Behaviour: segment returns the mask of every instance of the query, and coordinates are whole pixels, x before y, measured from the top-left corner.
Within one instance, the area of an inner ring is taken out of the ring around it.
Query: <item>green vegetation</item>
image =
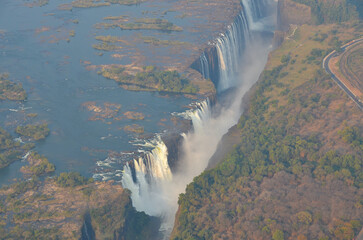
[[[75,0],[69,4],[61,4],[58,8],[62,10],[72,10],[72,8],[91,8],[98,7],[111,6],[111,4],[130,5],[140,4],[141,3],[147,1],[145,0]],[[41,1],[50,1],[48,0],[38,0]]]
[[[76,33],[75,35],[75,30],[70,30],[69,33],[70,38],[71,37],[75,37]]]
[[[34,147],[32,144],[28,144],[21,146],[19,142],[15,142],[10,134],[4,130],[5,129],[0,128],[0,169],[5,167],[12,163],[13,162],[20,159],[25,153],[27,151]]]
[[[179,41],[165,40],[161,40],[154,37],[148,36],[140,36],[140,38],[145,42],[143,43],[151,44],[155,46],[163,45],[166,46],[181,46],[186,45],[189,43]]]
[[[354,239],[354,236],[361,230],[362,226],[360,222],[356,220],[354,220],[347,222],[341,221],[338,223],[334,230],[334,235],[337,239],[346,240]]]
[[[41,7],[47,5],[49,2],[49,0],[34,0],[31,2],[30,0],[30,3],[27,3],[27,6],[32,7],[36,7],[34,6]]]
[[[130,192],[123,190],[121,186],[103,182],[93,183],[88,183],[78,174],[71,173],[61,174],[64,179],[73,179],[72,183],[67,182],[67,190],[57,184],[58,179],[47,178],[41,181],[35,177],[30,180],[17,183],[11,185],[0,189],[0,239],[83,239],[81,230],[86,221],[93,230],[95,239],[153,239],[157,236],[160,223],[158,219],[148,216],[144,213],[136,212],[131,203]],[[74,184],[74,178],[78,183]],[[82,185],[78,184],[82,181]]]
[[[76,0],[71,3],[72,7],[79,8],[86,8],[97,7],[108,6],[111,4],[107,2],[101,2],[93,0]]]
[[[94,44],[91,46],[95,49],[105,51],[113,51],[122,49],[122,47],[120,46],[118,46],[106,43],[107,42],[104,42],[100,44]]]
[[[129,195],[124,194],[121,198],[114,202],[109,203],[101,208],[95,209],[90,212],[93,227],[98,236],[102,239],[113,239],[115,235],[118,236],[124,236],[123,240],[124,239],[137,240],[148,239],[152,239],[156,237],[157,232],[159,224],[160,224],[156,218],[151,217],[147,216],[144,212],[136,212],[131,203]],[[120,219],[126,219],[129,221],[120,221]]]
[[[96,36],[95,39],[103,42],[115,43],[118,42],[124,42],[126,41],[122,40],[122,38],[116,36],[112,36],[108,35],[109,36]]]
[[[103,27],[107,29],[110,28],[114,28],[118,27],[123,30],[151,30],[172,31],[181,31],[184,29],[181,27],[177,26],[165,19],[151,18],[137,18],[133,20],[135,21],[133,22],[121,23],[119,21],[115,21],[111,23],[101,23],[96,25],[96,28],[100,28]],[[107,17],[107,19],[111,19],[114,17]]]
[[[143,113],[139,112],[136,112],[128,111],[124,113],[124,115],[127,119],[138,120],[143,120],[145,119],[145,115]]]
[[[114,51],[122,49],[122,47],[117,45],[109,44],[110,43],[127,43],[119,37],[113,36],[107,35],[109,36],[96,36],[95,39],[99,41],[102,41],[102,43],[92,45],[92,47],[98,50],[107,51]]]
[[[16,133],[31,138],[35,140],[39,140],[44,139],[47,135],[48,137],[49,131],[48,124],[46,123],[41,124],[33,125],[29,124],[25,126],[18,126],[16,129]]]
[[[105,0],[105,1],[110,3],[113,4],[128,5],[133,5],[142,3],[146,1],[147,0]]]
[[[83,185],[94,182],[93,178],[90,178],[88,179],[82,176],[77,172],[70,172],[68,173],[61,173],[55,180],[57,184],[61,187],[73,187]]]
[[[277,230],[273,233],[272,238],[274,240],[284,240],[284,235],[282,231],[281,230]]]
[[[127,15],[122,15],[118,16],[111,16],[105,17],[102,19],[107,20],[126,20],[130,17]]]
[[[293,1],[304,4],[311,7],[311,11],[314,18],[313,19],[314,23],[318,24],[329,23],[340,23],[346,21],[353,20],[358,18],[360,13],[357,9],[357,7],[359,11],[359,1],[341,0],[334,1],[314,0],[293,0]]]
[[[55,167],[54,164],[50,163],[46,157],[42,156],[35,152],[33,152],[27,157],[28,163],[29,161],[29,166],[24,166],[21,168],[21,172],[28,175],[35,176],[39,176],[45,174],[50,173],[55,171]]]
[[[121,66],[112,66],[109,68],[103,68],[100,74],[107,78],[113,79],[120,83],[134,85],[154,91],[172,92],[185,93],[197,93],[198,89],[194,86],[182,75],[175,71],[162,71],[152,66],[143,67],[143,71],[139,72],[134,75],[129,74],[125,68]]]
[[[305,26],[298,29],[299,37],[294,40],[286,40],[281,47],[270,55],[266,70],[261,75],[259,81],[254,87],[247,108],[238,123],[226,137],[233,139],[234,147],[215,168],[205,171],[187,186],[185,194],[181,194],[178,202],[180,207],[171,239],[287,239],[299,237],[298,239],[351,239],[358,234],[360,228],[352,225],[359,226],[363,220],[359,215],[358,192],[363,186],[363,176],[362,172],[363,158],[361,123],[361,112],[339,88],[321,68],[321,60],[331,47],[312,38],[315,33],[324,34],[330,28]],[[353,36],[345,33],[336,37],[341,41],[349,41]],[[356,206],[351,213],[337,213],[339,209],[349,208],[352,204]],[[339,205],[328,209],[323,207],[331,201],[339,201]],[[325,37],[321,42],[334,40],[333,36]],[[333,233],[329,227],[334,225],[336,229]],[[319,198],[319,203],[314,202],[314,198]],[[336,220],[343,219],[343,224]]]
[[[39,179],[35,178],[32,178],[31,180],[19,182],[12,185],[8,187],[5,187],[2,189],[7,190],[8,188],[12,188],[13,190],[13,192],[7,196],[8,200],[10,199],[14,199],[16,196],[17,195],[22,194],[30,190],[35,190],[38,188],[40,181],[39,183]]]
[[[136,124],[131,124],[133,125],[128,125],[124,127],[124,131],[130,132],[137,133],[139,134],[144,133],[144,127]]]
[[[8,80],[8,74],[4,73],[0,73],[0,100],[24,100],[26,99],[26,95],[25,91],[22,87],[22,83],[18,84],[14,83]]]
[[[27,114],[27,117],[32,118],[34,118],[38,116],[38,114],[36,113],[31,113]]]

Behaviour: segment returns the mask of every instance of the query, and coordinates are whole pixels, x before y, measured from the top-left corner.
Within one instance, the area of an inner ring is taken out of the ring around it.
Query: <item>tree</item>
[[[284,233],[280,230],[275,230],[272,236],[272,239],[275,240],[284,240]]]

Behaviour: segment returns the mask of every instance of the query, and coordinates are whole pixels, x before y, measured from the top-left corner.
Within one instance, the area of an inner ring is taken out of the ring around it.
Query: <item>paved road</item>
[[[363,111],[363,103],[357,96],[353,94],[345,84],[331,71],[329,67],[329,62],[332,57],[335,57],[339,55],[339,52],[338,54],[335,50],[332,52],[324,58],[323,63],[323,67],[327,73],[329,73],[332,77],[333,79],[343,91],[345,91],[352,100],[357,104],[359,108]],[[354,40],[353,41],[343,46],[342,49],[344,51],[350,46],[359,42],[363,42],[363,38],[358,39]]]

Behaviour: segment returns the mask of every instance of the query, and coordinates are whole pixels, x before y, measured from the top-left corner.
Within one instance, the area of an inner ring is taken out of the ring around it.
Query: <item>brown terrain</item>
[[[332,59],[332,61],[329,65],[332,70],[350,90],[353,94],[363,99],[363,71],[362,67],[363,61],[362,63],[363,55],[363,42],[359,42],[351,46],[343,52],[344,53]]]
[[[255,239],[294,240],[321,239],[356,239],[362,229],[363,217],[362,165],[363,157],[363,120],[361,111],[321,68],[321,64],[325,55],[330,52],[331,43],[334,37],[346,44],[361,35],[362,26],[354,23],[312,26],[304,24],[291,26],[281,46],[270,53],[266,68],[259,81],[248,94],[249,103],[245,105],[245,111],[238,124],[225,135],[211,163],[210,169],[197,177],[187,187],[186,193],[179,197],[179,207],[172,236],[173,240],[188,239]],[[328,38],[320,39],[325,33]],[[322,53],[314,56],[316,50]]]
[[[103,182],[99,182],[72,188],[73,187],[64,188],[55,184],[54,180],[49,179],[40,183],[35,183],[35,187],[25,190],[25,192],[19,192],[16,187],[5,188],[0,190],[0,206],[1,204],[0,225],[10,226],[9,233],[12,231],[10,225],[15,224],[24,232],[22,236],[26,236],[26,229],[55,229],[57,232],[57,236],[63,239],[78,239],[81,234],[81,229],[84,221],[83,217],[86,212],[93,208],[100,208],[110,202],[120,199],[124,191],[121,186]],[[15,196],[16,200],[13,199]]]

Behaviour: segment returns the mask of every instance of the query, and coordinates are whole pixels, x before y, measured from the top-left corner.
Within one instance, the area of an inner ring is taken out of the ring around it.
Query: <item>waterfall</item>
[[[159,136],[152,141],[144,145],[152,149],[142,157],[135,159],[124,167],[122,181],[122,185],[130,190],[133,204],[138,211],[144,211],[149,215],[162,217],[163,221],[161,229],[166,237],[170,234],[174,221],[174,215],[178,207],[177,202],[179,194],[185,191],[186,185],[190,182],[207,167],[209,160],[214,153],[220,140],[230,127],[236,124],[241,114],[241,98],[257,80],[265,65],[269,49],[265,42],[255,38],[249,27],[257,24],[256,22],[264,15],[264,0],[241,0],[242,10],[233,23],[214,41],[214,45],[203,53],[197,61],[191,66],[198,70],[204,78],[209,78],[216,84],[217,94],[231,87],[237,87],[235,91],[228,96],[231,100],[227,106],[221,106],[217,114],[212,114],[212,108],[209,98],[194,105],[193,109],[177,114],[191,120],[193,125],[193,131],[183,134],[184,139],[181,148],[181,155],[178,160],[178,164],[172,173],[168,163],[168,150]],[[213,73],[218,73],[217,81],[213,80]]]
[[[211,106],[211,104],[209,98],[205,99],[205,100],[191,104],[189,105],[193,108],[190,110],[188,110],[182,113],[179,113],[173,114],[178,116],[192,121],[192,124],[194,132],[198,132],[203,126],[206,121],[212,117]]]
[[[210,102],[208,97],[207,99],[203,101],[198,103],[198,108],[195,110],[191,112],[190,116],[195,133],[196,132],[200,131],[205,123],[206,122],[211,118],[211,107]]]
[[[151,148],[153,150],[146,152],[145,156],[133,160],[131,165],[128,162],[124,168],[123,175],[121,182],[124,188],[128,188],[131,192],[131,199],[132,197],[134,207],[139,211],[143,211],[152,216],[167,216],[169,209],[164,205],[159,204],[168,200],[163,198],[168,195],[163,191],[168,191],[168,188],[174,179],[168,163],[168,149],[158,134],[152,141],[146,141],[142,146]],[[195,103],[195,109],[187,111],[179,115],[191,120],[196,134],[202,131],[204,125],[211,117],[211,112],[210,101],[208,98],[201,102]],[[184,140],[188,135],[183,134]]]
[[[205,53],[203,52],[201,56],[200,56],[201,72],[202,76],[206,79],[211,79],[210,76],[209,64]]]
[[[238,83],[237,79],[239,70],[239,64],[244,50],[246,45],[249,41],[250,37],[249,26],[248,26],[244,11],[241,11],[234,22],[228,27],[226,33],[221,35],[216,41],[216,46],[218,55],[219,69],[220,74],[217,89],[218,92],[220,92],[234,86]]]
[[[266,2],[263,0],[241,0],[244,7],[244,11],[246,12],[246,15],[250,24],[250,26],[253,30],[254,26],[254,22],[255,24],[260,18],[264,17],[265,13],[264,9],[265,9]]]
[[[124,188],[128,188],[131,192],[131,197],[135,208],[140,211],[144,211],[148,214],[153,216],[161,214],[164,206],[160,206],[159,202],[162,202],[162,196],[161,194],[163,182],[170,182],[172,179],[172,173],[168,163],[168,151],[166,146],[159,135],[154,140],[145,143],[144,146],[152,148],[152,151],[146,152],[145,156],[133,160],[132,162],[135,174],[133,175],[132,168],[129,163],[124,167],[123,176],[121,182]]]
[[[219,69],[217,72],[219,76],[214,81],[218,92],[221,92],[227,89],[238,85],[238,79],[240,68],[238,64],[240,63],[245,49],[251,40],[252,37],[251,30],[257,30],[262,28],[263,26],[257,21],[265,16],[266,0],[241,0],[242,9],[232,24],[228,26],[226,32],[221,34],[215,41],[213,45],[217,52],[217,60],[212,56],[208,57],[207,55],[210,54],[210,50],[202,53],[199,59],[199,63],[195,64],[197,69],[205,79],[212,79],[213,68],[217,65]],[[217,64],[211,63],[212,61],[216,62]]]

